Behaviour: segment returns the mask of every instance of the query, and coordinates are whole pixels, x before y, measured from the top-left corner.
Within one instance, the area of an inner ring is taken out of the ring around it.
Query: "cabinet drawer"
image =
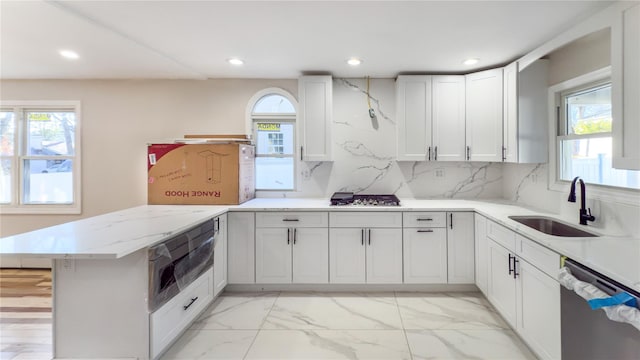
[[[328,213],[324,212],[258,212],[256,215],[256,227],[266,228],[285,227],[328,227]]]
[[[516,236],[516,252],[518,256],[524,259],[550,276],[556,280],[559,267],[560,267],[560,255],[533,241],[518,234]]]
[[[510,251],[515,251],[516,233],[492,221],[487,221],[487,237],[495,241],[505,247]]]
[[[155,358],[189,325],[210,303],[213,299],[213,271],[211,270],[206,272],[193,282],[177,295],[150,316],[150,344],[151,358]]]
[[[404,227],[446,227],[446,213],[442,212],[404,212],[403,215],[403,221]]]
[[[334,228],[338,227],[353,228],[367,227],[380,228],[398,228],[402,227],[402,212],[393,213],[387,212],[383,213],[379,212],[352,212],[329,212],[330,226]]]

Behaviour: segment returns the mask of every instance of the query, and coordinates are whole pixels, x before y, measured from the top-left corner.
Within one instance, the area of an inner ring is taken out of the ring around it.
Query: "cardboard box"
[[[187,204],[210,205],[231,205],[240,204],[255,197],[254,165],[255,157],[255,149],[252,145],[232,143],[218,144],[152,144],[148,146],[148,204]]]

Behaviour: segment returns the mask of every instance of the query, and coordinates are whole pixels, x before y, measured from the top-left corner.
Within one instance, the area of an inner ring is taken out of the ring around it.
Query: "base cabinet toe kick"
[[[226,214],[203,222],[158,244],[118,259],[62,259],[53,261],[53,358],[72,359],[125,358],[146,359],[158,359],[166,351],[212,302],[221,289],[219,285],[226,284],[226,270],[216,266],[216,261],[226,264],[226,256],[215,256],[215,252],[219,251],[226,255]]]

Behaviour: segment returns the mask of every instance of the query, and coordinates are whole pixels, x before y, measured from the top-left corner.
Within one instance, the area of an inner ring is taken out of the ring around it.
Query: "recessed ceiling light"
[[[226,61],[229,63],[236,66],[239,66],[244,64],[244,61],[238,58],[230,58]]]
[[[363,61],[358,58],[353,57],[349,59],[348,58],[347,63],[352,66],[357,66],[361,64],[362,62]]]
[[[59,53],[61,56],[67,59],[71,59],[74,60],[79,58],[79,54],[71,50],[60,50]]]
[[[470,58],[463,61],[464,66],[465,65],[474,65],[478,63],[479,61],[479,59],[477,58]]]

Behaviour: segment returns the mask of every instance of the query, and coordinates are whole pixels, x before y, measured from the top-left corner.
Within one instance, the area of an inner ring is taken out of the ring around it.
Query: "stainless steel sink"
[[[598,237],[598,235],[593,234],[563,223],[559,222],[552,218],[537,216],[509,216],[509,218],[533,229],[544,233],[550,235],[562,237]]]

